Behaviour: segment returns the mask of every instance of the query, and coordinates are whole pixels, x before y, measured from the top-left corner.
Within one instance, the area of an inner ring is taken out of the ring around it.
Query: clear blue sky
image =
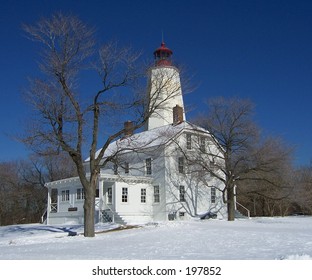
[[[198,85],[196,91],[185,97],[185,104],[194,108],[189,117],[203,111],[203,103],[207,98],[217,96],[249,98],[256,104],[256,120],[265,133],[280,136],[290,144],[296,146],[295,163],[299,165],[308,165],[312,157],[312,36],[312,1],[306,0],[201,0],[152,1],[90,0],[69,0],[13,1],[7,0],[0,3],[0,60],[1,64],[0,87],[0,161],[14,160],[25,157],[28,152],[22,144],[12,140],[10,136],[23,131],[23,120],[31,113],[21,97],[21,90],[27,86],[27,76],[35,76],[38,72],[37,63],[38,57],[36,52],[39,46],[23,37],[21,23],[33,23],[43,16],[48,16],[57,11],[70,12],[89,24],[96,27],[102,41],[114,39],[142,51],[147,60],[161,43],[161,34],[163,30],[166,44],[174,51],[174,60],[187,66],[190,75],[194,75],[193,82]]]

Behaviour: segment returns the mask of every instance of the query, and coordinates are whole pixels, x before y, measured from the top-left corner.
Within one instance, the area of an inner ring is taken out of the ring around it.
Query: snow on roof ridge
[[[136,149],[142,149],[163,145],[167,143],[175,136],[185,129],[195,130],[211,134],[207,130],[197,125],[191,123],[187,121],[184,121],[178,124],[171,124],[136,133],[128,137],[118,139],[110,144],[104,154],[103,158],[107,157],[111,155],[119,149],[121,149],[125,152],[130,151]],[[100,148],[96,153],[96,157],[101,150]],[[84,161],[87,162],[90,160],[90,156]]]

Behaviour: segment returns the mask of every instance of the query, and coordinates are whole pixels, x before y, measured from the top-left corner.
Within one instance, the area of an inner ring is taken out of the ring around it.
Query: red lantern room
[[[171,60],[171,56],[173,53],[170,49],[166,47],[164,42],[162,42],[160,47],[154,51],[155,65],[158,66],[171,66],[172,64]]]

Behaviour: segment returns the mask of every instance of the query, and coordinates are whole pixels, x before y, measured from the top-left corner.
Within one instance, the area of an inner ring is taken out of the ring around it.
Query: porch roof
[[[152,183],[153,179],[152,177],[142,176],[131,176],[127,175],[123,176],[119,175],[113,175],[101,172],[99,177],[101,180],[102,178],[104,182],[116,182],[135,183],[148,183],[148,184]]]
[[[144,176],[131,176],[127,175],[125,176],[108,174],[103,172],[101,172],[99,176],[99,179],[103,180],[105,182],[115,182],[136,183],[148,183],[148,184],[152,183],[153,179],[152,177]],[[72,178],[68,178],[60,180],[49,182],[45,184],[45,187],[49,188],[50,187],[60,187],[76,183],[80,183],[80,181],[79,177],[70,177]]]

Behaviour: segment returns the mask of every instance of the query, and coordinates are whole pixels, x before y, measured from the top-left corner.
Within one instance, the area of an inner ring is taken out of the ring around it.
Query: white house
[[[149,118],[144,132],[133,134],[131,121],[125,122],[125,136],[111,144],[105,152],[104,158],[116,154],[114,161],[104,167],[98,176],[98,181],[96,197],[96,222],[141,223],[178,219],[183,220],[208,211],[215,212],[222,219],[226,214],[226,206],[222,201],[222,195],[223,183],[202,168],[202,162],[214,164],[210,154],[217,154],[221,152],[213,143],[211,134],[207,131],[186,121],[179,72],[177,68],[172,65],[171,60],[172,51],[163,44],[154,52],[155,60],[155,66],[151,68],[148,89],[148,96],[151,106],[156,103],[162,104]],[[75,177],[47,183],[48,193],[47,224],[83,223],[83,212],[84,192],[78,177]],[[88,164],[88,158],[86,164],[86,173]]]

